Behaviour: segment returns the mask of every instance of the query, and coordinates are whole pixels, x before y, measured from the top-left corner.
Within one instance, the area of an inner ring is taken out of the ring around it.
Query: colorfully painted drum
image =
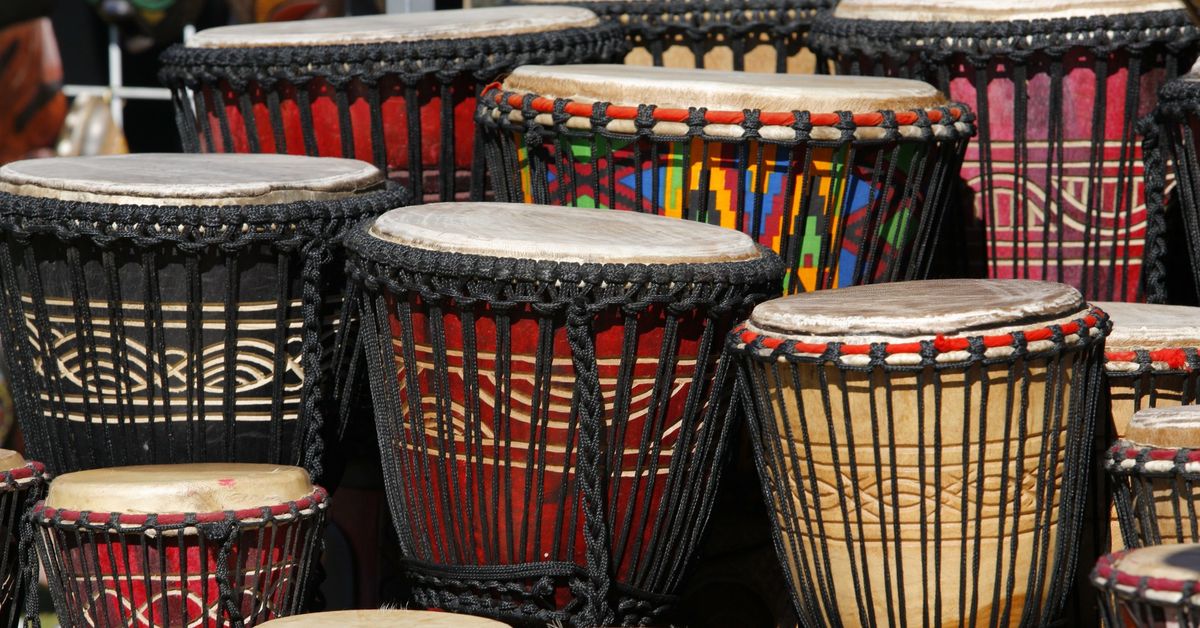
[[[567,7],[498,7],[481,9],[307,20],[303,22],[237,25],[200,31],[187,47],[173,47],[164,54],[162,80],[174,90],[180,131],[187,150],[210,152],[270,152],[356,158],[372,163],[409,188],[415,199],[451,201],[483,198],[484,166],[475,156],[476,131],[473,120],[479,88],[522,63],[574,63],[609,59],[624,52],[624,40],[616,25],[604,25],[587,9]]]
[[[781,73],[813,73],[817,60],[807,47],[807,34],[812,21],[818,12],[833,7],[833,0],[566,0],[517,0],[517,4],[537,5],[560,4],[586,7],[604,19],[619,24],[633,47],[623,61],[629,65],[649,65],[670,67]]]
[[[35,506],[32,518],[38,531],[38,549],[62,625],[107,627],[224,626],[255,625],[276,617],[301,613],[308,599],[311,573],[319,553],[327,500],[325,489],[312,485],[304,469],[273,465],[210,463],[119,467],[70,473],[56,477],[44,501]]]
[[[812,48],[834,60],[839,73],[921,78],[938,86],[953,99],[970,105],[978,116],[979,138],[968,150],[962,172],[974,201],[973,253],[962,262],[986,261],[987,277],[1025,278],[1064,282],[1079,288],[1090,300],[1142,301],[1142,279],[1148,224],[1142,145],[1134,123],[1154,109],[1157,88],[1187,68],[1200,48],[1200,30],[1191,24],[1180,1],[1162,0],[1134,3],[1119,0],[1034,0],[1011,4],[982,3],[971,0],[844,0],[833,12],[814,21]]]
[[[727,397],[714,395],[715,382],[728,378],[728,369],[718,364],[723,336],[751,305],[777,292],[783,268],[777,256],[737,231],[636,213],[529,205],[483,203],[425,205],[389,212],[347,240],[352,278],[364,285],[364,335],[389,499],[417,604],[493,616],[508,622],[598,626],[664,622],[705,528],[733,427]]]
[[[1092,572],[1091,581],[1100,591],[1106,628],[1152,627],[1195,628],[1200,625],[1200,596],[1196,592],[1200,585],[1200,545],[1188,544],[1147,547],[1119,552],[1102,557]]]
[[[90,468],[142,463],[235,461],[303,464],[319,475],[325,417],[335,415],[326,388],[336,379],[331,371],[345,291],[340,258],[340,239],[350,225],[406,203],[403,190],[386,190],[383,174],[369,164],[348,160],[272,155],[140,155],[22,161],[0,167],[0,297],[3,341],[12,377],[12,389],[29,453],[58,473]]]
[[[803,626],[983,625],[1046,625],[1057,617],[1073,581],[1086,491],[1092,473],[1091,438],[1101,407],[1102,344],[1108,320],[1067,285],[1030,281],[946,280],[895,283],[797,295],[763,303],[729,336],[727,350],[741,362],[751,436],[766,497],[776,525],[776,544]]]
[[[278,619],[262,624],[263,628],[505,628],[507,624],[484,618],[452,613],[425,611],[390,609],[378,610],[352,610],[305,614]]]
[[[30,586],[36,582],[37,558],[33,545],[32,531],[22,524],[34,500],[39,499],[44,495],[45,485],[49,478],[43,465],[37,462],[27,461],[18,452],[0,449],[0,621],[5,626],[29,625],[30,618],[27,612],[26,599],[30,592]]]
[[[779,75],[765,84],[759,74],[603,65],[521,67],[483,94],[479,114],[498,200],[630,210],[692,220],[740,230],[782,255],[788,267],[787,293],[927,276],[962,153],[973,130],[970,113],[924,82],[893,79]]]

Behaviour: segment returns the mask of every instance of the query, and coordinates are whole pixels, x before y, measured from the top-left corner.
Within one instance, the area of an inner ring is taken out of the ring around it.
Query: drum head
[[[1187,448],[1191,449],[1200,448],[1200,406],[1179,406],[1171,407],[1146,408],[1134,414],[1126,431],[1125,440],[1137,445],[1147,447],[1171,449]]]
[[[489,619],[448,612],[416,611],[391,609],[379,610],[355,610],[313,613],[277,619],[262,624],[262,628],[373,628],[379,626],[398,628],[501,628],[508,625]]]
[[[903,338],[992,334],[1020,328],[1039,327],[1084,315],[1088,307],[1078,290],[1062,284],[1027,280],[989,280],[953,279],[903,282],[871,285],[793,295],[757,305],[750,319],[750,327],[772,335],[833,338],[855,343]]]
[[[1111,564],[1113,569],[1125,576],[1178,581],[1200,581],[1200,545],[1192,544],[1173,544],[1146,547],[1130,550],[1116,557]],[[1147,593],[1152,594],[1153,589],[1148,589]]]
[[[315,490],[305,470],[298,467],[262,464],[218,463],[194,464],[148,465],[96,469],[65,474],[54,479],[45,501],[48,507],[75,511],[116,512],[127,514],[204,513],[266,507],[303,499]]]
[[[24,457],[18,452],[4,449],[0,449],[0,472],[6,471],[22,467],[26,464]]]
[[[379,217],[371,229],[371,234],[379,239],[413,248],[441,252],[515,259],[540,260],[568,263],[630,264],[694,264],[741,261],[760,258],[762,254],[751,238],[738,231],[691,221],[623,211],[499,203],[437,203],[393,210]]]
[[[133,154],[126,155],[40,159],[15,162],[0,167],[0,192],[57,200],[125,205],[258,205],[341,198],[381,189],[384,184],[383,174],[372,165],[355,160],[268,154]]]
[[[1123,0],[1035,0],[1011,3],[982,2],[975,0],[842,0],[835,8],[833,15],[838,18],[906,22],[1006,22],[1014,20],[1048,19],[1130,14],[1183,9],[1182,2],[1167,0],[1152,0],[1140,3]]]
[[[598,64],[583,64],[566,66],[521,66],[503,81],[503,90],[586,103],[605,102],[620,106],[655,105],[661,108],[682,109],[697,107],[723,111],[750,109],[772,112],[806,111],[823,113],[840,111],[867,112],[934,108],[950,104],[936,88],[921,81],[881,77],[809,75],[773,75],[768,82],[758,73]]]
[[[593,12],[584,8],[555,6],[551,7],[494,7],[474,9],[433,11],[404,14],[378,15],[228,26],[204,30],[196,34],[188,47],[213,48],[350,45],[394,43],[405,43],[497,37],[591,28],[599,26],[599,20]]]
[[[1200,307],[1110,302],[1098,302],[1094,304],[1109,314],[1113,326],[1106,342],[1106,351],[1129,351],[1139,349],[1185,348],[1200,347]]]

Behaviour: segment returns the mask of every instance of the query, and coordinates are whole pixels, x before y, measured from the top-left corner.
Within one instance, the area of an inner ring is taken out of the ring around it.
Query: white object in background
[[[118,127],[123,128],[123,99],[117,94],[117,90],[122,86],[123,79],[122,66],[122,57],[119,40],[119,33],[116,25],[110,25],[109,30],[108,56],[109,78],[109,87],[113,93],[111,104],[112,118]]]
[[[386,5],[387,13],[408,13],[434,10],[434,0],[387,0]]]

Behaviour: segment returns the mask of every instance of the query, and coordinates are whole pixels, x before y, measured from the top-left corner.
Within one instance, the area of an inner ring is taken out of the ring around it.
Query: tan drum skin
[[[885,589],[885,559],[896,573],[896,545],[910,548],[903,561],[909,625],[922,625],[922,569],[919,532],[922,521],[932,526],[938,510],[944,531],[940,580],[944,616],[955,615],[967,588],[962,585],[978,575],[978,589],[990,599],[994,583],[1003,588],[1008,577],[1018,583],[1011,600],[1013,626],[1017,624],[1026,595],[1039,595],[1022,587],[1034,562],[1027,547],[1036,532],[1032,502],[1020,518],[1019,547],[1015,564],[1007,565],[1012,530],[1000,527],[1013,521],[1011,510],[1000,519],[1000,505],[988,489],[979,519],[974,516],[974,493],[969,493],[968,512],[959,510],[959,495],[982,482],[994,490],[1004,477],[1000,462],[1017,454],[1005,407],[1004,382],[1008,377],[1007,364],[942,371],[942,396],[936,400],[930,385],[918,399],[919,374],[846,372],[831,365],[797,364],[798,380],[790,381],[786,367],[754,361],[751,367],[779,386],[769,394],[775,418],[790,417],[795,423],[775,427],[800,436],[800,402],[808,416],[806,438],[816,459],[805,460],[801,443],[784,443],[783,454],[812,465],[824,502],[820,512],[827,536],[803,544],[827,543],[828,561],[823,568],[811,551],[805,558],[783,548],[794,579],[804,570],[830,569],[832,582],[845,583],[836,602],[844,626],[858,625],[859,610],[852,594],[852,562],[868,571],[873,589]],[[757,306],[747,326],[750,331],[807,343],[906,343],[938,337],[989,336],[1068,323],[1088,314],[1088,306],[1076,290],[1060,284],[1028,281],[947,280],[884,284],[786,297]],[[1047,360],[1029,361],[1031,416],[1041,417],[1043,408],[1067,415],[1070,395],[1065,393],[1058,408],[1049,399]],[[927,447],[940,438],[941,494],[947,497],[940,507],[919,495],[920,482],[933,482],[935,461],[918,457],[920,441]],[[890,489],[894,479],[903,497],[898,534],[889,518],[886,534],[880,531],[878,507],[881,483]],[[1066,428],[1043,433],[1041,419],[1035,419],[1025,439],[1026,470],[1037,465],[1037,450],[1050,439],[1066,444]],[[979,525],[979,567],[960,570],[960,527],[966,517],[970,539]],[[872,412],[885,422],[889,412],[896,435],[883,451],[870,448],[872,438],[889,439],[872,428]],[[797,498],[796,469],[784,462],[794,509],[818,516],[811,503],[802,507]],[[874,503],[857,504],[836,488],[851,482],[872,495]],[[1012,467],[1007,481],[1023,486],[1021,502],[1036,488],[1037,472],[1017,478]],[[963,416],[988,418],[983,458],[979,458],[979,423],[964,424]],[[978,407],[983,375],[993,380],[986,406]],[[851,437],[856,445],[857,473],[852,477],[847,465]],[[876,617],[888,618],[884,594],[874,596]],[[1077,355],[1067,351],[1060,362],[1068,378]],[[965,604],[985,617],[993,610],[968,599]],[[964,454],[969,455],[974,476],[962,478]],[[925,579],[938,579],[930,550]],[[897,457],[899,475],[892,479],[889,468],[891,454]],[[825,384],[833,388],[828,410],[823,409]],[[846,544],[843,524],[849,525],[856,545]],[[996,579],[995,558],[1004,557],[1006,566]],[[855,417],[852,432],[846,432],[843,416]],[[869,301],[853,295],[864,288],[872,290]],[[1051,525],[1049,548],[1053,551],[1058,531]],[[1056,498],[1050,520],[1057,520],[1060,504]],[[882,459],[881,475],[872,462],[877,455]],[[763,478],[766,484],[779,486],[780,478]],[[898,596],[898,583],[891,579],[892,597]],[[924,407],[924,434],[917,428]],[[973,380],[968,398],[965,383],[968,376]],[[891,408],[883,377],[892,391]]]

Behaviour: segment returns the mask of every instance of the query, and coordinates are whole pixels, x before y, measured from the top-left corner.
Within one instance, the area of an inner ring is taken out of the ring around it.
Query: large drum
[[[45,500],[36,505],[32,516],[39,533],[38,549],[60,622],[65,626],[152,628],[171,626],[250,626],[304,610],[323,533],[327,497],[325,490],[310,483],[308,473],[297,467],[226,463],[118,467],[77,472],[56,477]]]
[[[1186,74],[1162,87],[1158,93],[1159,101],[1154,113],[1154,124],[1147,140],[1147,162],[1156,166],[1147,172],[1151,217],[1161,220],[1152,224],[1151,238],[1152,252],[1151,258],[1159,272],[1150,276],[1149,295],[1157,301],[1192,302],[1200,298],[1200,158],[1197,153],[1200,143],[1200,68],[1200,62]],[[1191,294],[1167,294],[1186,282],[1166,282],[1168,268],[1190,266]],[[1171,207],[1178,207],[1179,218],[1177,223],[1169,223],[1167,204],[1168,171],[1174,174],[1176,184],[1170,193],[1175,202]],[[1186,244],[1188,265],[1181,264],[1186,255],[1172,249],[1176,241]],[[1182,226],[1183,237],[1172,239],[1167,234],[1168,228]]]
[[[0,329],[12,374],[17,410],[29,452],[56,472],[139,463],[229,461],[304,464],[318,476],[333,346],[345,295],[339,241],[350,225],[405,203],[404,190],[386,190],[381,172],[358,161],[272,155],[143,155],[20,161],[0,168]]]
[[[174,90],[179,126],[186,150],[212,152],[269,152],[358,158],[372,163],[409,187],[415,199],[448,200],[483,197],[484,167],[475,156],[476,131],[473,119],[480,87],[523,63],[544,64],[608,60],[623,53],[625,43],[617,25],[603,24],[588,9],[565,7],[500,7],[397,15],[321,19],[302,22],[240,25],[203,30],[185,47],[173,47],[164,54],[161,79]]]
[[[1140,299],[1147,224],[1141,143],[1134,124],[1153,109],[1157,87],[1188,67],[1200,46],[1200,34],[1178,1],[1045,0],[1000,4],[963,0],[844,0],[829,16],[817,18],[812,30],[813,49],[836,60],[839,72],[922,78],[976,109],[979,139],[969,148],[962,172],[974,197],[978,252],[971,259],[985,260],[989,277],[1042,279],[1070,283],[1091,299],[1130,301]]]
[[[1114,499],[1125,547],[1139,547],[1169,543],[1200,543],[1200,406],[1183,406],[1166,408],[1148,408],[1134,415],[1123,437],[1115,442],[1105,457],[1105,465],[1114,482]]]
[[[1189,544],[1147,547],[1106,555],[1096,564],[1091,577],[1093,584],[1100,590],[1105,628],[1166,628],[1197,628],[1200,624],[1200,551],[1200,545]]]
[[[433,204],[390,212],[347,239],[352,277],[365,285],[363,325],[389,500],[418,604],[489,615],[511,622],[592,626],[662,623],[703,534],[733,427],[725,397],[714,396],[714,380],[724,380],[728,369],[717,364],[724,335],[752,304],[777,291],[783,268],[776,256],[737,231],[636,213],[506,204]]]
[[[499,200],[621,209],[689,219],[743,231],[782,255],[788,265],[787,292],[926,277],[963,150],[973,131],[970,114],[925,83],[894,79],[780,75],[764,85],[761,76],[743,73],[600,65],[520,68],[482,95],[479,118],[488,144],[488,163]]]
[[[798,295],[764,303],[729,336],[728,350],[742,361],[751,434],[766,494],[776,525],[776,543],[804,626],[989,625],[1045,625],[1058,615],[1073,579],[1086,490],[1091,472],[1091,437],[1101,406],[1102,341],[1108,325],[1103,313],[1087,305],[1076,290],[1060,284],[1025,281],[949,280],[878,285]]]
[[[507,624],[484,618],[451,613],[424,611],[386,609],[378,610],[353,610],[306,614],[276,619],[261,625],[265,628],[374,628],[378,627],[393,628],[505,628]]]
[[[37,558],[31,533],[23,522],[34,502],[43,496],[45,483],[48,479],[44,466],[37,462],[27,462],[18,452],[0,449],[0,621],[3,626],[15,628],[23,623],[29,625],[30,618],[26,613],[26,596],[36,594],[37,568]]]
[[[620,24],[633,49],[625,56],[625,64],[744,71],[787,73],[812,73],[816,68],[816,60],[807,47],[808,30],[817,12],[834,6],[834,0],[517,0],[518,4],[540,5],[563,4],[587,7],[604,19]]]

